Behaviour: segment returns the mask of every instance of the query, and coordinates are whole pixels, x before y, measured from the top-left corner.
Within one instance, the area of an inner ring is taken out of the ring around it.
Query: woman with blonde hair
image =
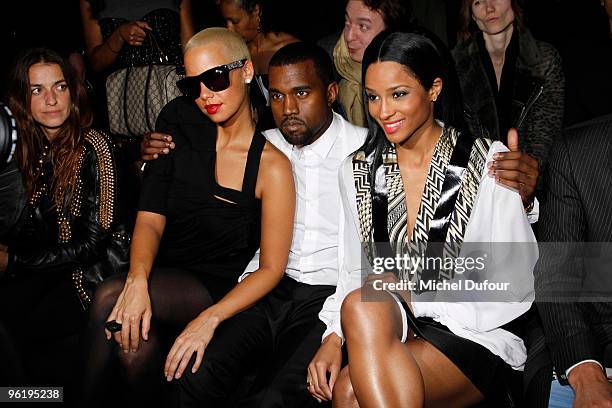
[[[256,131],[249,100],[249,89],[254,73],[247,46],[239,36],[223,28],[209,28],[195,35],[186,45],[184,58],[187,76],[178,83],[184,95],[166,106],[159,117],[157,130],[172,135],[177,147],[172,153],[146,165],[131,253],[129,275],[106,282],[98,291],[90,324],[91,341],[85,392],[90,401],[95,401],[95,389],[102,390],[100,379],[113,353],[117,354],[139,401],[156,398],[151,385],[160,380],[162,371],[167,381],[180,378],[191,357],[197,359],[193,369],[197,370],[208,343],[222,322],[254,304],[276,286],[283,274],[291,241],[295,195],[290,164],[284,155],[265,140],[262,134]],[[260,251],[259,269],[241,282],[236,282],[259,247]],[[158,358],[164,355],[173,343],[165,363]]]

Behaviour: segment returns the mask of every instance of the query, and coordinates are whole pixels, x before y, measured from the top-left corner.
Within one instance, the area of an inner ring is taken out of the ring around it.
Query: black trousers
[[[325,327],[317,317],[325,299],[335,291],[335,287],[326,285],[309,285],[297,282],[285,276],[277,287],[254,307],[238,314],[220,325],[205,352],[203,361],[197,373],[190,373],[195,356],[178,382],[178,404],[183,407],[297,407],[309,405],[314,401],[306,389],[307,366],[319,347]],[[238,386],[250,373],[255,373],[254,381],[248,386],[246,395],[237,395]]]

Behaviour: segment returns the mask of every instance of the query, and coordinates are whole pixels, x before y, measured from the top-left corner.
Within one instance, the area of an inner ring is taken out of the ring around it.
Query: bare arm
[[[137,217],[131,245],[130,270],[128,277],[138,278],[142,277],[148,279],[155,258],[157,253],[166,222],[166,217],[162,215],[150,212],[139,211]]]
[[[114,334],[115,339],[125,352],[130,350],[134,352],[138,351],[140,336],[147,341],[152,313],[150,298],[148,292],[148,278],[159,247],[160,242],[165,226],[166,220],[165,216],[156,213],[140,211],[138,213],[131,246],[130,263],[130,269],[123,289],[107,321],[114,320],[122,325],[121,331]],[[107,339],[111,338],[111,333],[106,330]]]
[[[192,15],[192,11],[191,0],[182,0],[180,6],[180,26],[181,43],[183,51],[185,46],[189,40],[194,34],[194,28]]]
[[[125,43],[136,46],[142,45],[146,34],[144,29],[152,29],[146,22],[138,21],[123,24],[119,27],[104,41],[99,23],[93,16],[90,4],[88,0],[80,0],[80,8],[84,32],[84,36],[87,52],[92,68],[96,71],[101,71],[113,64]]]

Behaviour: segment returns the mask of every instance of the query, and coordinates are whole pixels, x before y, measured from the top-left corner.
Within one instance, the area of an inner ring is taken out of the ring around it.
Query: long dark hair
[[[362,88],[365,112],[368,112],[368,99],[365,94],[365,78],[368,67],[375,62],[393,61],[403,65],[417,80],[427,90],[431,89],[435,79],[440,78],[443,82],[442,90],[434,104],[434,118],[442,121],[447,126],[451,126],[463,132],[466,128],[463,113],[460,88],[450,53],[444,44],[434,34],[424,29],[415,27],[409,32],[396,32],[384,31],[375,37],[365,51],[362,63]],[[382,154],[390,145],[383,131],[376,121],[367,113],[368,135],[362,149],[368,155],[374,153],[374,160],[371,166],[373,181],[376,170],[382,162]]]
[[[7,94],[9,107],[14,114],[19,135],[19,141],[16,153],[17,162],[23,177],[26,189],[29,195],[33,194],[37,174],[38,161],[48,142],[45,134],[42,128],[34,119],[31,112],[31,94],[29,78],[29,68],[36,63],[58,64],[62,72],[70,93],[71,99],[70,113],[66,121],[60,127],[49,148],[54,174],[53,183],[50,192],[56,204],[60,204],[77,176],[76,172],[80,155],[83,149],[84,137],[83,129],[91,125],[92,117],[87,101],[86,92],[69,65],[58,53],[46,48],[35,48],[24,51],[17,57],[9,78],[9,86]]]

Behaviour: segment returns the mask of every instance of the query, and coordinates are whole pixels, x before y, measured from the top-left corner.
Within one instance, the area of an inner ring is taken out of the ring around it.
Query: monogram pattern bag
[[[160,65],[152,64],[145,66],[123,68],[110,75],[106,81],[106,89],[109,123],[111,133],[121,135],[139,137],[148,132],[154,131],[156,119],[162,109],[169,102],[182,94],[176,85],[177,81],[182,78],[181,67],[163,63],[169,60],[159,47],[152,32],[148,31],[147,37],[158,51]]]

